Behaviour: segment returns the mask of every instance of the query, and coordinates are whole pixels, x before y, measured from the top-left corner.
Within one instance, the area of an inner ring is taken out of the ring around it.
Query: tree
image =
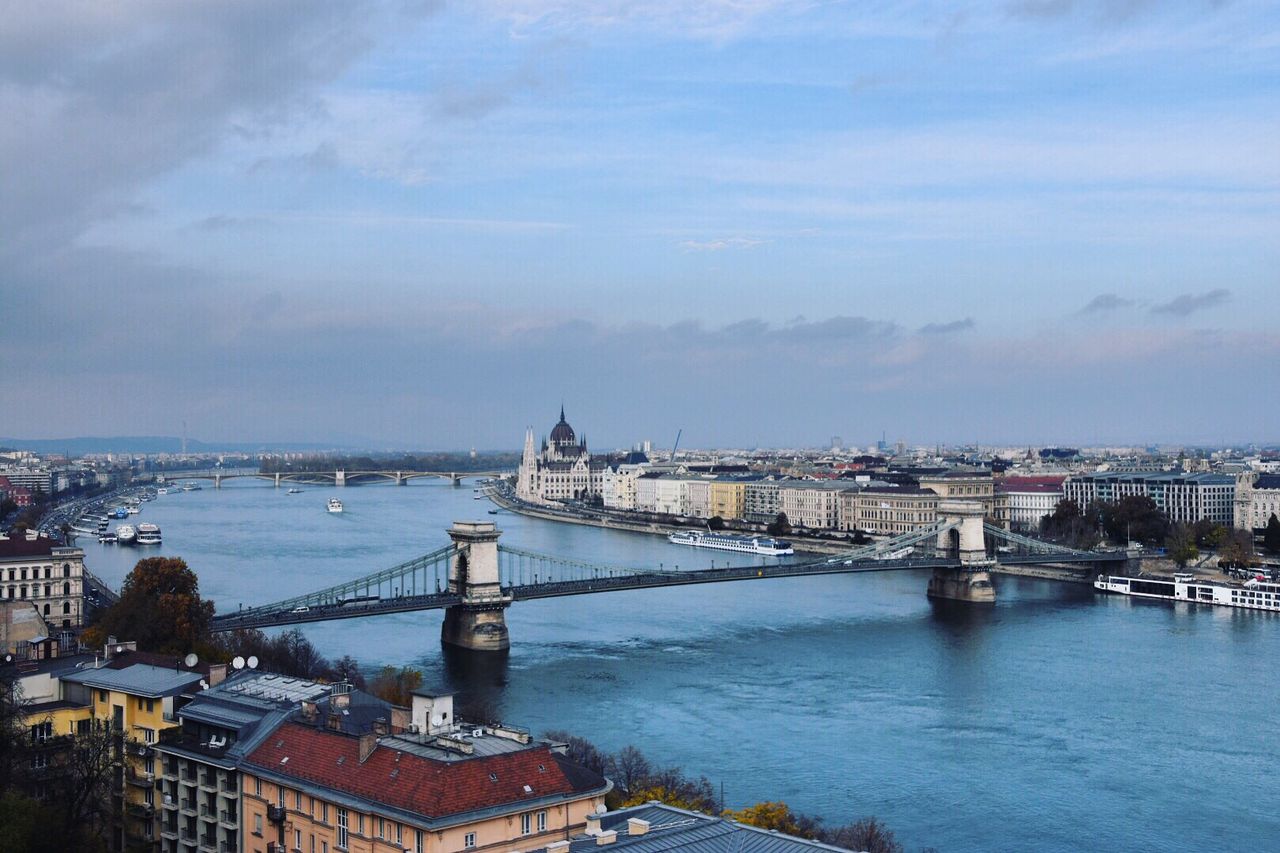
[[[629,745],[621,750],[616,756],[610,756],[607,762],[607,776],[620,788],[625,792],[629,792],[640,785],[651,775],[652,768],[646,757],[634,746]]]
[[[852,824],[827,830],[821,833],[821,840],[825,843],[867,853],[903,853],[903,845],[897,841],[893,832],[882,822],[872,816],[857,821]]]
[[[398,669],[389,665],[383,667],[369,685],[369,692],[383,700],[399,706],[410,706],[412,702],[412,692],[422,686],[422,672],[408,666]]]
[[[759,802],[742,810],[726,810],[722,815],[734,821],[768,830],[773,830],[793,836],[811,838],[811,834],[806,834],[807,827],[803,827],[798,817],[785,802],[777,801]]]
[[[358,662],[350,655],[345,655],[334,663],[332,669],[335,680],[350,682],[357,690],[366,690],[366,681],[360,669]]]
[[[785,536],[792,534],[792,527],[787,516],[784,512],[779,512],[772,523],[768,524],[767,531],[771,536]]]
[[[1265,528],[1263,539],[1263,543],[1268,552],[1275,554],[1280,552],[1280,521],[1275,513],[1272,513]]]
[[[584,738],[572,735],[565,730],[551,730],[546,732],[544,736],[549,740],[567,745],[565,756],[575,763],[601,775],[605,775],[608,759],[592,742]]]
[[[1179,568],[1184,568],[1188,563],[1199,555],[1193,526],[1177,523],[1171,529],[1165,541],[1165,546],[1169,556]]]
[[[98,623],[85,632],[85,642],[91,646],[102,646],[110,635],[135,640],[141,650],[181,655],[207,640],[209,626],[214,613],[214,602],[200,598],[197,576],[181,558],[154,557],[139,561],[124,582],[119,600],[103,614]]]
[[[1219,563],[1240,564],[1247,564],[1252,562],[1255,556],[1252,533],[1247,530],[1233,529],[1227,530],[1218,550]]]

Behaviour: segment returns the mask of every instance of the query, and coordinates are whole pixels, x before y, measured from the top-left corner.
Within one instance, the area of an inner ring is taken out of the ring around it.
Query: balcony
[[[177,840],[178,836],[178,827],[163,823],[161,827],[160,833],[163,838],[170,840]]]
[[[234,830],[238,828],[238,813],[226,810],[220,810],[218,820],[221,825],[228,829]]]
[[[216,807],[203,803],[200,806],[200,816],[201,820],[212,822],[216,820],[218,813]]]
[[[216,790],[217,784],[216,774],[208,770],[204,770],[199,773],[199,786],[210,791]]]
[[[146,803],[132,802],[127,805],[126,809],[127,813],[132,817],[151,820],[155,813],[155,807]]]
[[[182,826],[179,831],[179,837],[182,842],[192,844],[196,844],[196,834],[194,830],[187,826]]]
[[[232,840],[225,840],[220,843],[218,849],[220,853],[238,853],[236,841]]]
[[[176,781],[178,777],[178,770],[176,762],[167,760],[162,763],[162,778],[171,781]]]
[[[137,771],[130,767],[126,773],[126,782],[130,785],[141,788],[146,789],[152,788],[154,784],[154,774]]]
[[[199,844],[202,848],[206,848],[210,850],[216,850],[217,844],[216,834],[210,833],[205,833],[200,835],[199,840]]]
[[[163,797],[163,801],[162,805],[165,810],[174,811],[178,810],[178,802],[176,798],[171,795],[166,793]]]
[[[268,805],[267,812],[267,818],[269,822],[279,824],[284,822],[286,814],[285,808],[277,805]]]
[[[194,817],[197,812],[196,802],[188,798],[183,798],[180,802],[180,810],[182,814]]]
[[[234,777],[229,777],[221,780],[218,787],[218,791],[219,795],[233,798],[238,798],[238,783]]]

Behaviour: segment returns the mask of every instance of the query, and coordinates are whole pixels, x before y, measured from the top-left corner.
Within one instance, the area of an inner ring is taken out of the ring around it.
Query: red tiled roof
[[[276,775],[290,777],[431,818],[438,818],[557,795],[586,794],[604,785],[589,785],[584,778],[576,789],[548,747],[534,747],[515,752],[448,762],[437,761],[381,745],[362,764],[359,760],[359,738],[291,722],[284,725],[248,757],[248,763]]]
[[[17,538],[0,539],[0,557],[15,557],[51,555],[53,546],[58,543],[46,537],[40,537],[32,541],[21,537]]]
[[[997,481],[997,488],[1007,492],[1051,492],[1060,491],[1065,478],[1064,476],[1042,476],[1040,477],[1007,477]]]

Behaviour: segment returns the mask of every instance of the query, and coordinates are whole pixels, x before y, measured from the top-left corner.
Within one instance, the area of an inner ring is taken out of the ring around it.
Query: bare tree
[[[904,848],[896,839],[894,833],[885,824],[872,815],[850,824],[822,831],[819,838],[825,843],[867,853],[902,853]]]
[[[639,749],[631,745],[627,745],[615,756],[610,756],[606,768],[608,776],[624,791],[630,792],[640,786],[652,773],[651,765]]]

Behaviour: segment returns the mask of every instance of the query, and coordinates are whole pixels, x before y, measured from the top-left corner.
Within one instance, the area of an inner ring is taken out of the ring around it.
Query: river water
[[[941,851],[1280,850],[1280,820],[1274,800],[1280,753],[1276,714],[1280,691],[1280,616],[1097,596],[1087,587],[1000,576],[995,607],[934,604],[925,597],[926,573],[907,572],[773,580],[604,594],[513,605],[507,615],[513,650],[497,665],[440,651],[440,613],[405,614],[308,625],[304,630],[324,655],[423,668],[426,682],[481,696],[510,724],[571,730],[610,750],[634,743],[657,764],[678,764],[721,785],[731,808],[771,798],[839,824],[875,814],[913,851],[928,844]],[[661,538],[488,513],[491,504],[440,481],[341,489],[345,514],[324,511],[333,488],[306,487],[296,496],[253,481],[158,497],[129,522],[158,522],[166,544],[147,550],[83,542],[91,570],[117,585],[140,556],[157,553],[185,557],[220,610],[269,602],[387,567],[447,544],[445,530],[453,520],[497,520],[507,545],[610,564],[704,566],[735,558],[671,545]]]

